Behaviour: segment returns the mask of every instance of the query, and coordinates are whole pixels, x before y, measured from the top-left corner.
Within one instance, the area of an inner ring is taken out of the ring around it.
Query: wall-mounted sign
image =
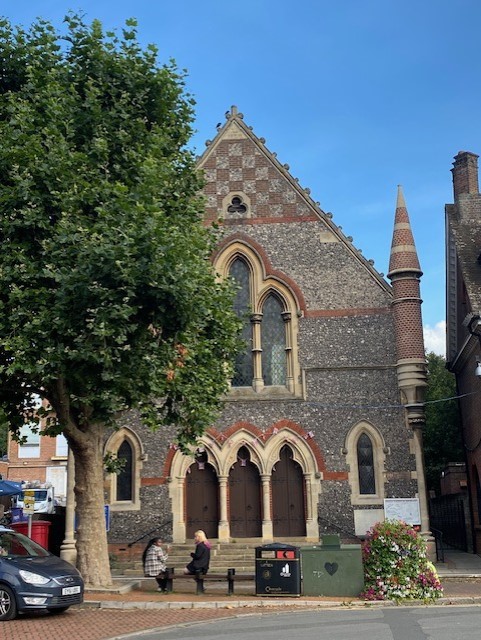
[[[384,500],[384,504],[385,518],[391,520],[400,520],[411,525],[420,525],[421,523],[419,500],[418,498],[390,498]]]

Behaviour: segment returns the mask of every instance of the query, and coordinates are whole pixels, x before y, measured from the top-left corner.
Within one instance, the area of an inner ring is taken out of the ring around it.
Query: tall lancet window
[[[235,286],[234,311],[242,323],[241,337],[244,343],[243,352],[237,356],[230,382],[232,396],[237,398],[246,397],[253,398],[255,394],[262,394],[263,398],[271,396],[290,395],[300,396],[302,391],[301,376],[298,357],[297,338],[299,323],[302,313],[289,283],[282,280],[282,273],[278,271],[273,275],[268,274],[271,268],[266,257],[264,263],[261,257],[262,250],[257,251],[241,242],[236,241],[229,245],[217,256],[214,266],[221,276],[231,278]]]
[[[242,319],[243,325],[241,337],[245,342],[245,350],[238,355],[235,362],[234,373],[231,383],[233,387],[248,386],[252,384],[253,376],[252,341],[252,330],[250,318],[251,307],[250,292],[250,284],[251,276],[249,268],[245,261],[240,258],[236,258],[233,262],[230,269],[230,275],[235,281],[238,288],[234,302],[234,310],[238,317]]]
[[[128,442],[125,439],[119,448],[117,454],[117,458],[123,462],[123,466],[120,472],[117,476],[117,496],[116,494],[117,501],[129,501],[133,500],[133,453],[132,448]]]
[[[262,355],[262,374],[265,386],[286,385],[286,333],[284,320],[282,315],[284,310],[282,305],[277,296],[270,294],[265,300],[262,311],[261,337]]]
[[[372,442],[368,435],[364,433],[359,436],[357,444],[358,469],[359,477],[359,494],[375,494],[376,490],[374,460],[373,447]]]

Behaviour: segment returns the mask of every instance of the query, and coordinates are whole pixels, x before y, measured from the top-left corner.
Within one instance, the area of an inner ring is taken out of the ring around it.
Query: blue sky
[[[443,353],[445,308],[444,251],[444,205],[453,201],[451,169],[453,157],[460,149],[481,153],[481,48],[480,44],[481,4],[478,0],[320,0],[245,0],[235,3],[218,0],[141,0],[49,1],[20,0],[2,4],[0,10],[12,23],[27,26],[39,15],[59,26],[68,9],[85,11],[87,20],[99,18],[107,28],[121,27],[128,17],[138,18],[141,42],[157,44],[161,63],[172,57],[188,71],[187,88],[196,97],[197,130],[192,143],[201,154],[206,140],[213,138],[226,110],[235,104],[281,162],[290,164],[291,172],[343,229],[367,258],[374,258],[376,269],[387,274],[397,186],[402,184],[424,275],[422,279],[423,313],[427,348]]]

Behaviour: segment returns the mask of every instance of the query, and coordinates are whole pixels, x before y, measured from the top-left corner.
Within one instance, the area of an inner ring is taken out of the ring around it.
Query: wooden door
[[[293,458],[292,450],[286,445],[281,450],[279,459],[272,471],[271,483],[272,489],[273,531],[275,538],[306,536],[304,489],[304,479],[301,467]]]
[[[262,537],[261,492],[261,483],[258,469],[250,460],[249,452],[245,446],[240,448],[237,460],[230,472],[229,478],[230,518],[230,536],[236,538]]]
[[[207,463],[199,465],[197,462],[190,467],[186,477],[186,538],[193,538],[195,531],[200,529],[204,531],[208,538],[218,538],[219,506],[219,496],[217,475],[213,466]]]

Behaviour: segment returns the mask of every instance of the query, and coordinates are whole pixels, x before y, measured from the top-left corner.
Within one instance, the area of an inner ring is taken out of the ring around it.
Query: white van
[[[54,488],[52,487],[39,487],[31,488],[27,486],[24,486],[24,491],[34,491],[34,513],[55,513]],[[15,502],[15,506],[24,509],[24,492],[23,492],[17,496]]]

